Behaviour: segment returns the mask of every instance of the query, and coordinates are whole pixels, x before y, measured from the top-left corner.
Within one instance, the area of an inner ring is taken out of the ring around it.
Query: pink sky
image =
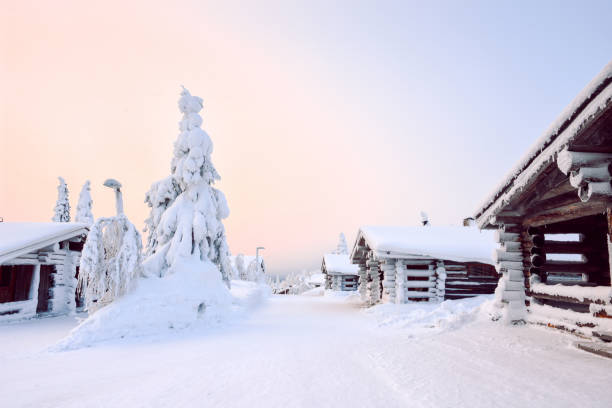
[[[413,42],[390,30],[419,27],[419,19],[369,27],[371,19],[388,19],[392,12],[382,16],[321,2],[309,7],[274,2],[258,3],[159,2],[3,1],[0,17],[0,150],[0,215],[6,221],[50,221],[56,197],[57,176],[64,176],[69,186],[73,209],[84,180],[91,180],[95,217],[114,213],[113,193],[100,185],[109,176],[123,182],[126,215],[140,228],[149,213],[143,197],[152,182],[167,176],[180,117],[176,103],[182,85],[204,99],[203,126],[214,142],[213,160],[223,180],[216,185],[225,192],[232,213],[225,224],[232,253],[253,253],[256,246],[266,246],[265,259],[274,274],[318,266],[323,253],[335,247],[339,232],[345,232],[350,246],[360,224],[416,224],[423,208],[437,224],[456,224],[472,212],[500,177],[554,117],[546,113],[494,168],[483,171],[482,154],[468,138],[475,133],[473,116],[451,112],[467,108],[455,100],[457,92],[447,92],[448,67],[433,64],[437,54],[418,61],[423,35]],[[492,93],[498,92],[496,82],[487,82],[488,70],[478,73]],[[464,92],[478,92],[478,81]],[[594,61],[593,75],[604,65]],[[586,84],[588,76],[577,81]]]

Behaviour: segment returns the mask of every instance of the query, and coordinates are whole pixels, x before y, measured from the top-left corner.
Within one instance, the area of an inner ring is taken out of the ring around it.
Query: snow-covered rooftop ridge
[[[474,227],[454,226],[365,226],[360,228],[358,240],[363,237],[368,245],[372,249],[382,258],[386,255],[397,256],[402,258],[419,257],[438,259],[459,262],[477,262],[493,264],[492,255],[496,245],[492,231],[485,230],[481,231]]]
[[[612,82],[612,60],[602,70],[596,77],[591,80],[587,86],[583,89],[542,134],[517,164],[506,176],[502,181],[482,203],[477,210],[475,217],[477,219],[506,191],[511,187],[518,175],[530,166],[536,157],[542,153],[561,135],[589,104],[595,100]],[[612,102],[611,97],[604,97],[596,108],[603,108]],[[575,132],[568,136],[568,144],[576,134],[579,126],[574,127]],[[549,150],[548,155],[558,153]],[[590,118],[590,114],[585,118],[578,118],[583,120]]]
[[[358,265],[351,263],[350,259],[348,254],[324,254],[324,260],[327,272],[333,274],[343,274],[358,275]]]
[[[81,223],[51,222],[0,222],[0,264],[6,261],[19,256],[23,254],[52,244],[56,241],[64,240],[88,232],[87,224]]]

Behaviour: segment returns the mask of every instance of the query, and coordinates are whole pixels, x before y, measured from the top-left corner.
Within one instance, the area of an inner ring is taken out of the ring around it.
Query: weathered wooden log
[[[582,202],[586,202],[593,198],[598,199],[602,198],[604,199],[608,199],[612,198],[612,182],[608,181],[604,181],[600,182],[590,182],[585,185],[581,186],[578,190],[578,196]]]
[[[594,167],[582,167],[575,171],[571,171],[569,179],[570,183],[573,187],[578,188],[590,182],[597,182],[608,181],[612,180],[612,163],[608,163],[602,166]]]
[[[575,152],[565,149],[559,153],[557,157],[557,166],[564,174],[568,175],[570,171],[575,171],[582,167],[593,167],[597,165],[604,164],[612,160],[612,154],[608,153]]]
[[[411,298],[428,298],[436,296],[433,293],[421,291],[406,291],[406,297]]]
[[[505,232],[498,230],[496,230],[494,234],[495,241],[498,243],[509,241],[519,241],[520,237],[520,234],[516,233],[511,233]]]
[[[523,258],[523,254],[520,252],[507,252],[503,249],[497,249],[493,251],[493,255],[492,257],[494,262],[497,263],[503,261],[511,261],[522,262]]]
[[[575,262],[548,261],[547,261],[541,268],[547,272],[564,273],[586,273],[588,274],[600,271],[600,266],[585,263]]]
[[[521,262],[509,261],[500,261],[502,262],[498,262],[495,266],[496,270],[501,273],[502,272],[507,271],[513,269],[518,270],[522,270],[523,268],[523,263]]]
[[[539,235],[534,235],[530,237],[532,242],[535,247],[543,247],[545,243],[545,236],[542,234],[537,234]]]
[[[507,252],[521,252],[522,248],[521,247],[521,242],[514,242],[508,241],[502,243],[502,248]]]
[[[409,281],[404,286],[408,288],[431,288],[436,287],[436,282],[424,281]]]
[[[408,277],[425,277],[432,276],[436,273],[432,270],[430,270],[406,269],[405,274]]]
[[[531,256],[531,264],[536,267],[540,267],[544,265],[546,262],[546,255],[544,254],[535,254]]]
[[[510,281],[524,281],[524,275],[522,270],[508,270],[507,275],[507,279]]]

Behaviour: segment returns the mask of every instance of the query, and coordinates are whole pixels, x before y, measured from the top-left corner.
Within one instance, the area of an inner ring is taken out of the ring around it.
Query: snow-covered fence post
[[[381,264],[380,268],[381,268],[383,275],[383,279],[382,283],[383,291],[382,297],[384,302],[395,303],[396,299],[396,284],[395,267],[395,263],[393,259],[385,259]]]
[[[431,298],[431,300],[436,300],[440,302],[444,301],[445,293],[445,284],[447,276],[445,266],[443,261],[436,261],[436,298]]]
[[[368,292],[368,284],[369,276],[367,268],[364,263],[360,263],[358,272],[359,280],[358,290],[362,300],[365,301],[367,300]]]
[[[403,260],[397,259],[395,265],[395,273],[396,277],[395,282],[395,286],[396,304],[402,304],[406,303],[406,284],[407,280],[406,271],[406,266]]]
[[[379,262],[378,260],[371,259],[366,262],[366,264],[368,267],[368,274],[371,280],[368,285],[369,301],[371,305],[378,303],[381,298],[381,293],[380,289],[381,283],[380,277]]]
[[[495,250],[493,257],[497,271],[502,274],[495,292],[495,297],[497,306],[503,309],[504,320],[509,323],[524,321],[526,317],[525,292],[523,266],[523,257],[519,233],[505,232],[506,227],[510,229],[517,227],[508,225],[497,230],[495,236],[496,241],[500,244],[500,249]]]

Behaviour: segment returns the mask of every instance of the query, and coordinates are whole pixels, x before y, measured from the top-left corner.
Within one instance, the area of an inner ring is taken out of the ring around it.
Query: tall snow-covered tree
[[[64,179],[62,177],[58,177],[59,181],[58,190],[58,198],[56,204],[54,208],[54,215],[51,221],[58,222],[70,222],[70,206],[68,196],[68,189]]]
[[[348,248],[345,236],[342,232],[339,236],[339,241],[336,250],[331,253],[335,254],[348,254]]]
[[[90,183],[88,179],[83,186],[79,196],[79,200],[77,206],[77,213],[75,217],[76,222],[84,223],[91,226],[94,222],[94,218],[92,212],[92,203]]]
[[[244,255],[240,253],[235,258],[235,263],[236,269],[237,279],[243,280],[247,280],[247,272],[244,259]]]
[[[173,266],[182,259],[192,257],[205,261],[211,261],[218,267],[222,278],[228,287],[231,267],[223,220],[230,214],[224,194],[212,186],[220,177],[211,160],[213,145],[207,133],[201,129],[202,118],[199,114],[203,107],[203,100],[199,97],[191,95],[184,87],[178,105],[183,117],[179,124],[180,133],[174,145],[174,154],[171,165],[172,178],[178,187],[179,194],[173,200],[169,200],[165,209],[161,207],[159,198],[151,196],[150,201],[156,203],[152,208],[161,213],[151,217],[147,227],[154,227],[155,231],[149,230],[149,234],[153,233],[155,241],[152,245],[150,265],[162,276],[171,271]],[[160,190],[169,190],[167,181],[165,186]],[[155,225],[157,215],[159,219]]]

